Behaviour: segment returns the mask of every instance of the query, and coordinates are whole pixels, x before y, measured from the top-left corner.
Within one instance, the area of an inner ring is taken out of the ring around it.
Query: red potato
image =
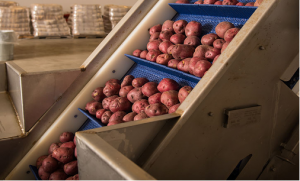
[[[202,45],[210,45],[208,46],[213,45],[213,43],[217,38],[218,40],[218,35],[213,33],[209,33],[211,34],[207,34],[202,37],[201,40]]]
[[[147,50],[143,50],[140,55],[140,58],[145,59],[146,59],[146,56],[148,52]]]
[[[154,94],[159,92],[157,88],[158,84],[154,82],[148,82],[142,86],[142,92],[145,96],[149,97],[153,95]]]
[[[237,0],[223,0],[222,5],[235,5],[239,2]]]
[[[209,60],[213,60],[215,57],[221,53],[220,50],[221,49],[214,48],[210,50],[205,53],[205,58],[207,58]]]
[[[221,51],[221,53],[226,49],[230,42],[227,42],[223,44]]]
[[[173,25],[173,29],[175,32],[176,33],[184,34],[185,32],[186,24],[187,26],[188,22],[184,20],[179,20],[175,21]]]
[[[254,4],[254,6],[260,6],[260,4],[264,1],[262,0],[256,0]]]
[[[193,70],[194,72],[194,68],[196,64],[199,60],[200,60],[202,59],[198,57],[194,57],[190,59],[188,66],[188,70],[190,74],[194,75]]]
[[[168,47],[167,52],[167,53],[171,55],[172,54],[172,50],[175,46],[176,45],[172,45]]]
[[[48,180],[50,176],[50,173],[45,172],[43,168],[44,167],[40,167],[38,171],[38,173],[39,177],[43,180]]]
[[[161,32],[162,28],[162,26],[163,25],[160,24],[156,25],[150,28],[149,33],[151,35],[156,32]]]
[[[224,22],[220,22],[215,28],[216,33],[220,38],[224,38],[225,32],[229,29],[234,28],[234,25],[232,23],[225,21]]]
[[[171,60],[173,58],[172,55],[168,54],[163,54],[159,55],[156,59],[156,63],[163,65],[167,65],[170,59]]]
[[[166,40],[170,41],[170,38],[173,34],[173,32],[169,31],[161,31],[159,37],[161,40],[165,41]]]
[[[205,72],[211,67],[211,63],[206,60],[201,60],[197,62],[194,69],[194,75],[198,77],[203,77]]]
[[[75,135],[73,141],[76,146],[76,137]]]
[[[217,55],[214,59],[212,63],[213,64],[214,64],[220,55]]]
[[[133,121],[135,116],[138,114],[135,112],[131,112],[127,114],[123,117],[123,121],[126,122]]]
[[[161,103],[162,103],[168,108],[172,107],[174,105],[179,103],[178,96],[178,91],[172,90],[168,91],[166,91],[162,93],[161,98]]]
[[[147,43],[147,48],[148,52],[151,50],[159,50],[159,46],[161,42],[161,40],[153,40]]]
[[[213,4],[217,1],[215,0],[204,0],[203,3],[204,4]]]
[[[174,32],[173,27],[174,21],[170,20],[167,20],[163,23],[162,27],[162,31],[169,31]]]
[[[79,180],[79,175],[77,173],[76,175],[68,177],[66,180]]]
[[[77,146],[74,150],[74,155],[77,159]]]
[[[193,88],[189,86],[185,86],[181,88],[178,93],[178,98],[180,103],[182,103],[186,98],[192,90]]]
[[[96,118],[101,119],[101,118],[103,114],[106,110],[107,109],[100,109],[96,111]]]
[[[50,175],[49,180],[63,180],[67,179],[68,176],[67,175],[63,170],[58,170],[54,172]]]
[[[108,84],[104,87],[103,92],[107,97],[113,96],[114,95],[118,95],[120,88],[121,90],[121,85],[117,83],[106,83]]]
[[[59,143],[52,143],[49,148],[48,151],[49,156],[51,153],[52,155],[53,150],[56,150],[54,149],[61,147],[57,144]]]
[[[133,103],[138,100],[145,98],[144,94],[142,92],[142,87],[139,87],[135,88],[128,93],[127,95],[127,99],[132,103]]]
[[[135,102],[134,103],[132,106],[132,111],[137,112],[135,113],[139,113],[145,110],[145,106],[146,107],[149,105],[148,100],[144,99],[141,99]]]
[[[202,27],[201,23],[200,22],[193,21],[189,22],[186,26],[185,31],[185,35],[188,36],[199,36],[201,35]]]
[[[110,126],[115,125],[120,123],[121,122],[112,121],[108,123],[107,126]]]
[[[203,0],[199,0],[194,3],[195,4],[203,4]]]
[[[66,163],[70,162],[70,161],[74,160],[74,150],[70,148],[65,147],[61,147],[56,149],[55,149],[52,154],[52,157],[61,162],[65,164]]]
[[[77,160],[70,162],[66,164],[65,164],[63,168],[65,173],[68,175],[74,175],[78,173],[78,167]]]
[[[130,85],[126,86],[125,86],[120,89],[119,94],[120,97],[127,97],[127,95],[134,87]]]
[[[99,87],[95,89],[92,94],[92,98],[96,101],[101,102],[105,97],[104,93],[103,92],[104,87],[103,89],[103,87]]]
[[[109,97],[108,97],[104,99],[103,99],[102,103],[103,109],[109,110],[109,107],[111,103],[114,99],[118,98],[120,96],[114,95]]]
[[[154,40],[158,40],[159,38],[160,32],[156,32],[152,34],[149,39],[149,42]]]
[[[110,121],[109,120],[113,113],[110,111],[105,111],[102,116],[101,118],[101,122],[105,124],[106,124]]]
[[[213,49],[213,48],[212,46],[204,45],[199,45],[195,50],[194,54],[193,52],[193,57],[197,57],[203,59],[205,59],[205,55],[206,51],[211,50],[209,49]]]
[[[244,5],[246,6],[254,6],[254,2],[249,2]]]
[[[44,171],[50,173],[54,172],[58,167],[58,163],[57,160],[52,157],[51,156],[50,154],[48,157],[43,160],[41,168],[42,166],[44,170]]]
[[[196,36],[189,36],[184,40],[184,44],[187,45],[191,45],[195,47],[196,47],[201,44],[201,40]]]
[[[235,5],[238,6],[245,6],[245,4],[241,2],[239,2]]]
[[[180,61],[181,60],[172,59],[168,61],[168,66],[167,64],[168,67],[176,69],[178,64]]]
[[[222,5],[222,1],[217,1],[213,4],[216,5]]]
[[[148,100],[149,104],[162,103],[160,102],[161,94],[163,93],[157,93],[153,95],[148,98]]]
[[[162,53],[158,50],[152,50],[148,51],[148,52],[146,56],[146,60],[148,60],[152,62],[155,62],[157,57]]]
[[[100,102],[96,102],[96,101],[92,103],[91,103],[88,110],[90,114],[95,115],[97,110],[102,109],[102,104]]]
[[[177,104],[176,104],[170,107],[168,113],[170,114],[176,111],[181,104],[179,103]]]
[[[74,134],[71,132],[63,132],[60,136],[59,140],[61,141],[59,142],[63,142],[61,143],[72,141],[74,138]]]
[[[184,72],[188,73],[189,71],[189,63],[191,59],[192,58],[188,58],[184,59],[177,64],[177,69]]]
[[[158,90],[162,93],[166,91],[173,90],[174,90],[178,91],[180,87],[178,83],[177,82],[173,80],[168,78],[165,78],[161,80],[157,87]]]
[[[134,79],[134,76],[130,75],[126,75],[123,80],[121,84],[121,87],[127,86],[132,84],[132,80]]]
[[[48,155],[42,155],[44,156],[40,156],[37,160],[36,162],[36,166],[39,170],[40,166],[42,166],[42,163],[44,159],[48,157]],[[50,147],[51,147],[51,146],[50,145]]]
[[[132,55],[136,57],[140,57],[140,53],[143,51],[139,49],[135,49],[137,50],[134,50]]]
[[[105,86],[109,84],[110,83],[122,84],[121,83],[121,81],[117,79],[112,79],[108,80],[105,84]]]
[[[193,46],[189,45],[187,45],[177,44],[172,50],[172,57],[173,55],[174,59],[181,60],[186,58],[193,57],[193,52],[194,54],[195,48]]]
[[[130,102],[127,98],[128,97],[120,97],[115,99],[111,102],[111,103],[109,107],[110,111],[114,113],[118,111],[129,111],[131,107],[131,103]]]
[[[145,112],[141,112],[134,117],[134,121],[140,120],[144,119],[149,118]]]
[[[150,81],[146,78],[139,77],[141,78],[135,78],[132,82],[132,86],[136,88],[137,87],[141,87],[146,83]]]
[[[173,34],[170,38],[170,41],[175,44],[183,44],[186,37],[184,34],[176,33],[177,34]]]
[[[160,42],[159,49],[163,54],[167,54],[167,50],[172,44],[173,46],[173,43],[167,40],[163,41],[161,44]]]
[[[122,123],[123,122],[123,118],[126,114],[126,112],[122,111],[118,111],[113,114],[112,115],[109,120],[109,124],[111,122],[115,122]]]
[[[166,114],[168,113],[168,109],[164,104],[160,103],[154,103],[156,104],[151,104],[146,107],[145,112],[148,117],[158,116],[161,115]]]
[[[75,149],[76,146],[73,141],[71,141],[63,143],[60,147],[62,148],[63,147],[74,149]]]
[[[227,42],[231,42],[233,38],[234,38],[239,31],[241,29],[237,28],[232,28],[228,30],[227,30],[224,36],[224,40]]]
[[[190,2],[189,0],[178,0],[174,3],[187,4],[191,3]]]
[[[85,111],[86,109],[88,112],[90,105],[91,107],[91,103],[96,102],[94,100],[89,102],[88,102],[85,107]]]
[[[223,45],[226,41],[222,39],[216,39],[213,43],[213,47],[219,49],[221,49]]]

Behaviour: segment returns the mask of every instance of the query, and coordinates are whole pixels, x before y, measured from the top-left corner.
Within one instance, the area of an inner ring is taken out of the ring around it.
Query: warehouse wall
[[[34,3],[49,4],[59,4],[63,6],[63,12],[69,12],[70,10],[70,6],[74,4],[100,4],[102,7],[107,4],[125,5],[129,6],[133,6],[136,1],[137,3],[137,0],[25,0],[11,0],[17,2],[21,5],[19,6],[25,6],[30,7],[30,5]]]

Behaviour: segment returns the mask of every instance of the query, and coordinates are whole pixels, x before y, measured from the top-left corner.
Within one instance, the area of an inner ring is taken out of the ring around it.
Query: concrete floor
[[[76,69],[80,67],[80,66],[93,51],[100,43],[103,39],[102,37],[98,39],[20,39],[14,48],[14,58],[13,62],[25,71],[29,73],[38,72],[58,70],[72,69]]]

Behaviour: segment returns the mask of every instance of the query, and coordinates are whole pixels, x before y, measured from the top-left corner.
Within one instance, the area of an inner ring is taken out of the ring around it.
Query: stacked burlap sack
[[[72,34],[72,35],[77,36],[81,36],[79,35],[86,36],[90,36],[88,35],[95,36],[105,36],[104,27],[101,10],[101,6],[97,4],[76,4],[72,6],[71,7],[71,12],[69,17],[68,22],[71,28]]]
[[[117,24],[125,15],[130,9],[131,8],[130,6],[126,6],[116,5],[109,4],[104,6],[104,13],[102,17],[103,17],[105,32],[108,33],[114,28]]]
[[[32,4],[31,7],[31,13],[33,30],[33,35],[36,37],[60,36],[69,36],[70,34],[70,29],[66,21],[63,16],[62,6],[61,5],[53,4]]]
[[[12,30],[18,34],[16,35],[29,35],[31,34],[30,29],[30,19],[29,8],[25,7],[17,6],[10,6],[8,7],[0,7],[0,30]]]
[[[12,1],[0,1],[0,7],[6,7],[13,6],[17,6],[20,5],[16,2]]]

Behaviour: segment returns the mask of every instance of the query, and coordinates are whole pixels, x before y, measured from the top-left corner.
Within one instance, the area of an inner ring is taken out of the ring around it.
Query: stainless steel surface
[[[299,70],[299,53],[298,53],[291,62],[290,64],[285,71],[281,76],[280,79],[284,81],[289,81],[294,74],[297,70],[298,68]]]
[[[154,178],[141,169],[138,165],[135,164],[143,152],[148,148],[150,144],[157,136],[167,122],[169,123],[174,122],[178,119],[179,115],[173,114],[168,115],[164,115],[157,118],[150,118],[139,121],[129,122],[125,124],[121,124],[114,126],[104,127],[76,133],[77,139],[78,162],[79,164],[80,179],[88,180],[91,179],[111,179],[116,180],[120,179],[133,180],[154,179]],[[96,173],[95,170],[99,170]]]
[[[0,175],[0,179],[4,179],[11,171],[17,175],[27,175],[22,177],[22,179],[34,179],[27,165],[25,169],[24,173],[16,173],[12,170],[39,139],[43,134],[74,98],[91,78],[106,61],[109,57],[132,31],[140,21],[154,5],[158,1],[145,1],[139,0],[139,4],[136,8],[132,8],[131,11],[126,14],[127,18],[119,22],[117,26],[114,29],[96,49],[87,59],[83,67],[85,71],[76,79],[65,93],[65,94],[48,113],[44,115],[43,119],[36,126],[27,137],[20,139],[5,141],[0,142],[1,151],[0,158],[1,162],[0,167],[1,172]],[[75,58],[80,56],[81,49],[85,50],[88,42],[86,39],[86,42],[82,41],[78,41],[78,45],[83,45],[75,51],[69,51],[73,48],[68,47],[62,48],[56,48],[50,49],[44,46],[38,44],[32,48],[22,45],[27,50],[21,51],[16,45],[15,50],[15,59],[20,59],[27,60],[27,62],[15,61],[14,62],[28,72],[36,70],[30,65],[37,64],[42,64],[41,60],[48,64],[47,57],[51,57],[51,53],[62,56],[76,54]],[[71,59],[68,64],[62,64],[61,67],[72,67]],[[56,45],[64,45],[63,40],[57,41]],[[52,49],[60,49],[65,52],[53,52]],[[57,69],[58,65],[54,67],[51,63],[50,66],[51,70]],[[46,65],[45,67],[40,66],[41,69],[48,70]],[[34,57],[40,57],[40,61],[34,59]],[[44,40],[46,44],[49,41]],[[29,55],[25,55],[28,51]],[[98,52],[102,54],[98,56]],[[86,50],[82,53],[87,53]],[[44,52],[48,49],[47,53]],[[19,149],[13,149],[17,147]]]
[[[5,91],[7,91],[7,80],[6,71],[6,67],[5,62],[0,62],[0,92]]]
[[[11,101],[7,92],[0,92],[0,140],[3,139],[10,139],[14,137],[22,135],[22,132],[20,128],[17,116],[12,104],[12,101]]]

